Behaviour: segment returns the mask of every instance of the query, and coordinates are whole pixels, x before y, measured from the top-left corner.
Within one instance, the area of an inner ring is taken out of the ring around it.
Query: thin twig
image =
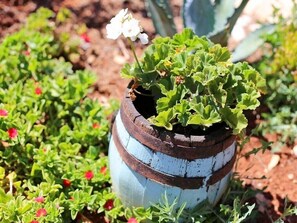
[[[153,95],[152,94],[148,94],[137,91],[139,90],[134,89],[132,90],[138,94],[145,96],[153,97]]]

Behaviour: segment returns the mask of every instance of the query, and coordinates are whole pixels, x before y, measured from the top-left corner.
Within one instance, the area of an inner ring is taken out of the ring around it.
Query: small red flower
[[[66,186],[66,188],[71,186],[71,181],[67,179],[63,179],[63,184],[65,188]]]
[[[16,137],[17,137],[18,133],[17,129],[13,128],[9,128],[7,132],[10,138],[12,139]]]
[[[84,33],[80,35],[81,39],[83,39],[86,43],[90,43],[91,41],[90,37],[86,34],[88,33]]]
[[[41,95],[42,93],[42,89],[40,87],[36,87],[35,90],[35,94],[37,95]]]
[[[46,209],[42,208],[38,209],[36,213],[36,217],[40,217],[48,215],[47,214],[47,213]]]
[[[90,170],[86,172],[85,173],[85,177],[87,180],[91,180],[94,176],[94,173]]]
[[[103,167],[101,167],[100,172],[101,174],[105,175],[107,171],[107,167],[105,166]]]
[[[114,208],[114,200],[112,199],[108,199],[110,200],[107,200],[103,207],[104,207],[104,209],[109,211],[110,210]]]
[[[39,221],[35,220],[33,220],[29,223],[39,223]]]
[[[8,111],[4,109],[0,109],[0,116],[4,117],[8,115]]]
[[[29,56],[30,54],[30,50],[26,50],[22,53],[26,56]]]
[[[99,123],[93,123],[92,127],[96,129],[100,127]]]
[[[137,219],[135,218],[129,218],[128,222],[126,223],[138,223]]]
[[[40,197],[36,197],[35,200],[37,203],[44,203],[44,199],[45,200],[43,196],[38,196]]]

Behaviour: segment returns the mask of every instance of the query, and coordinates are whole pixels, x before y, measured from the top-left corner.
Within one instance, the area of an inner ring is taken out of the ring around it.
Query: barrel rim
[[[129,134],[152,150],[161,152],[174,157],[188,159],[186,160],[191,160],[199,158],[205,158],[213,156],[226,149],[233,144],[237,136],[232,135],[232,131],[223,127],[219,128],[207,135],[192,135],[188,136],[158,128],[154,126],[138,112],[128,93],[130,89],[128,88],[125,96],[122,102],[120,112],[121,119]]]

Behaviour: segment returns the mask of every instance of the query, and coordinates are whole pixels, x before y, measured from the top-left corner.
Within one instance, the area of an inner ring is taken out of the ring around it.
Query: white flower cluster
[[[122,33],[124,37],[129,38],[133,41],[134,41],[138,38],[141,42],[143,44],[147,44],[148,42],[148,36],[146,33],[142,33],[143,29],[140,25],[139,21],[134,18],[133,17],[131,13],[128,13],[128,9],[122,9],[116,16],[111,19],[110,23],[106,26],[107,34],[107,38],[115,40],[116,39],[117,39]]]

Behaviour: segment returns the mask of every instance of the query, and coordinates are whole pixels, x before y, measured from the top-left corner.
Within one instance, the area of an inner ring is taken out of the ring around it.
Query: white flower
[[[139,21],[133,18],[132,18],[128,20],[126,20],[123,24],[123,34],[126,38],[128,37],[132,39],[132,41],[136,40],[138,35],[139,35],[142,30],[139,24]]]
[[[107,34],[107,38],[112,39],[114,40],[118,38],[122,33],[123,22],[127,19],[129,15],[127,15],[128,9],[122,9],[116,16],[111,19],[110,23],[106,26]]]
[[[128,10],[127,8],[125,9],[120,10],[120,11],[116,16],[112,18],[110,22],[112,23],[114,22],[118,23],[117,22],[123,23],[124,21],[128,16],[127,14]]]
[[[143,45],[148,43],[148,38],[147,34],[143,33],[141,33],[143,29],[140,25],[139,21],[137,19],[133,18],[132,14],[128,13],[128,9],[122,9],[116,16],[111,19],[110,23],[106,26],[107,34],[107,38],[115,40],[116,39],[122,34],[127,38],[132,39],[130,40],[135,41],[138,37]]]
[[[116,22],[112,22],[114,23],[111,23],[106,26],[107,34],[107,38],[115,40],[116,39],[122,34],[122,23]]]
[[[148,42],[148,35],[145,33],[140,33],[138,36],[138,37],[140,40],[142,44],[147,44]]]
[[[122,9],[116,16],[111,19],[110,24],[109,23],[106,27],[107,33],[107,38],[115,40],[116,39],[122,34],[122,29],[123,23],[128,16],[127,14],[128,10],[129,9]]]

